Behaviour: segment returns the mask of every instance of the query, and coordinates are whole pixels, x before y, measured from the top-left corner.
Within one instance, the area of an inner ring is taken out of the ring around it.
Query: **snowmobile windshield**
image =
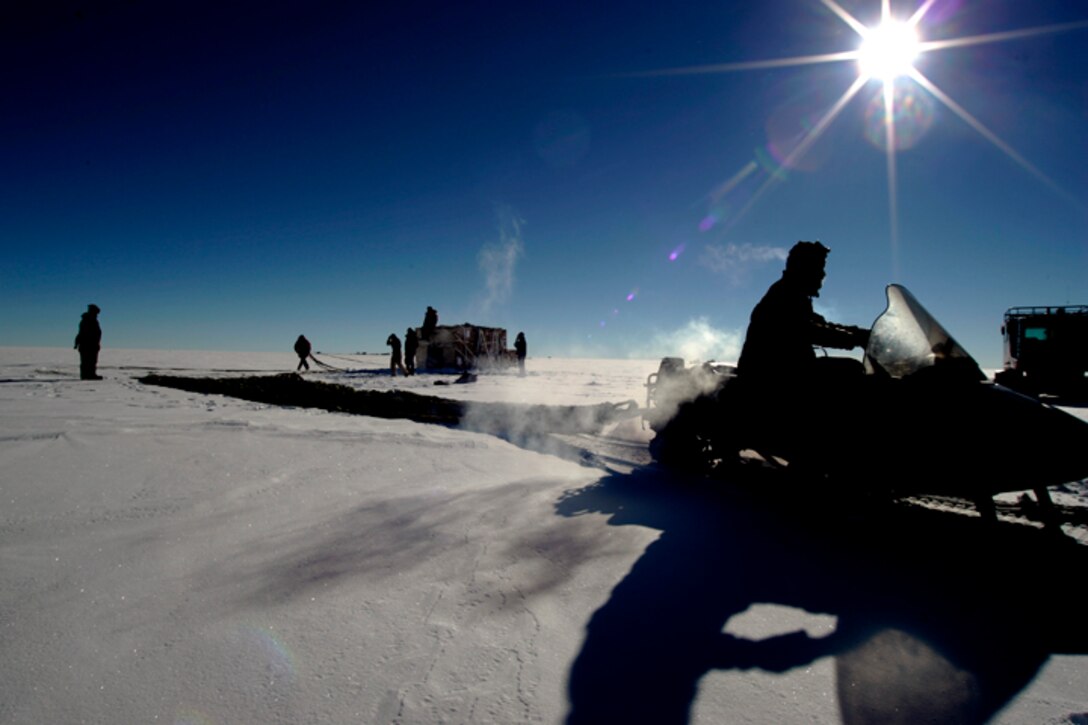
[[[887,308],[873,324],[865,356],[865,367],[868,374],[886,374],[894,378],[903,378],[928,368],[945,369],[980,380],[987,379],[976,362],[926,310],[905,287],[894,284],[887,286]]]

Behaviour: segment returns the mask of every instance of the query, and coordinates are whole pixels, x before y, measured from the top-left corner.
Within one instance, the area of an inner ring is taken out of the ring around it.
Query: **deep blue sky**
[[[44,3],[45,9],[0,10],[0,239],[3,245],[0,345],[68,345],[87,302],[101,306],[105,347],[288,350],[299,332],[324,351],[383,351],[386,335],[420,324],[426,305],[436,306],[442,323],[469,321],[526,331],[532,355],[653,356],[680,352],[684,336],[737,341],[752,307],[783,267],[779,255],[798,239],[820,239],[833,250],[820,307],[830,318],[867,326],[883,307],[883,284],[904,282],[985,366],[999,364],[1001,314],[1010,305],[1088,303],[1088,148],[1088,70],[1081,54],[1088,27],[926,53],[916,67],[1019,158],[1019,162],[917,85],[897,134],[911,145],[896,155],[898,225],[891,224],[886,155],[872,137],[870,99],[881,92],[877,81],[865,86],[792,169],[782,169],[783,149],[816,123],[858,75],[853,62],[711,74],[653,74],[658,70],[855,50],[860,38],[818,0],[710,3],[396,3],[254,3],[156,2]],[[1057,0],[937,0],[920,25],[923,39],[960,37],[1088,20],[1088,6]],[[843,0],[842,7],[869,26],[879,19],[880,0]],[[917,5],[892,3],[896,15],[907,16]],[[779,181],[755,197],[773,172]]]

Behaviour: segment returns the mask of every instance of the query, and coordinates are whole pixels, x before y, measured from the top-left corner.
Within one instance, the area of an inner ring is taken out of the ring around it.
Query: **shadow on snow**
[[[781,493],[775,486],[706,485],[655,467],[634,467],[630,473],[611,472],[591,486],[567,493],[556,505],[558,515],[569,517],[592,512],[608,515],[610,525],[638,525],[662,531],[588,622],[586,638],[569,674],[570,723],[624,722],[687,723],[701,678],[713,670],[789,671],[834,656],[839,708],[844,723],[986,722],[1028,684],[1051,654],[1088,654],[1088,628],[1072,583],[1088,563],[1088,548],[1016,524],[985,524],[978,519],[898,506],[851,509],[796,490]],[[474,404],[397,392],[355,391],[345,387],[305,383],[297,376],[219,381],[146,376],[142,382],[268,402],[443,424],[494,434],[524,448],[600,466],[606,461],[548,433],[596,431],[606,422],[629,418],[636,411],[629,406],[522,406]],[[327,541],[308,547],[286,568],[296,575],[275,578],[255,594],[259,600],[275,600],[368,568],[387,569],[398,543],[361,554],[354,525],[339,548]],[[757,604],[776,604],[838,618],[833,634],[814,638],[803,630],[753,641],[724,632],[731,619]],[[404,529],[409,520],[427,532],[443,525],[429,516],[448,509],[431,501],[424,508],[378,512]]]
[[[585,640],[569,674],[570,723],[628,722],[683,723],[688,721],[701,677],[713,670],[786,671],[834,656],[838,699],[843,723],[985,722],[1027,685],[1052,653],[1088,653],[1088,627],[1072,583],[1088,562],[1088,550],[1020,525],[985,525],[978,519],[894,506],[874,517],[814,506],[815,498],[788,505],[779,499],[683,482],[650,467],[615,475],[566,495],[556,505],[563,517],[595,512],[610,515],[609,525],[639,525],[661,530],[661,537],[648,548],[589,621]],[[835,632],[821,639],[800,631],[756,641],[723,632],[731,618],[765,602],[838,617]]]

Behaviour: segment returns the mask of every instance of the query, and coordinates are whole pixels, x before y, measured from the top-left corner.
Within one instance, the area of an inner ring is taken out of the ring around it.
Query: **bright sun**
[[[861,73],[867,78],[876,78],[886,82],[900,76],[909,74],[913,68],[913,62],[920,52],[919,38],[911,25],[896,21],[886,20],[877,27],[867,30],[863,35],[863,40],[858,53],[858,60]]]
[[[823,114],[806,124],[804,132],[784,157],[775,161],[782,168],[788,169],[812,147],[855,96],[875,80],[880,82],[880,91],[872,96],[871,109],[882,99],[883,113],[874,113],[872,118],[882,120],[883,132],[880,140],[886,154],[892,250],[897,248],[898,223],[896,166],[897,126],[902,97],[909,100],[919,88],[938,101],[1025,170],[1065,198],[1080,207],[1081,200],[1074,198],[926,77],[914,64],[918,56],[945,49],[1001,42],[1027,37],[1088,28],[1088,19],[1037,27],[925,41],[920,39],[918,29],[927,13],[939,0],[914,0],[909,4],[918,6],[907,21],[897,20],[891,16],[891,0],[880,0],[880,24],[869,28],[840,5],[841,0],[817,0],[861,38],[861,45],[856,49],[809,55],[737,62],[655,71],[648,75],[672,75],[745,71],[847,61],[858,62],[858,72],[846,90]],[[769,173],[763,183],[733,215],[735,220],[744,215],[772,185],[783,178],[779,173]],[[752,160],[726,184],[723,194],[761,166]],[[903,120],[909,122],[908,114],[903,114]],[[914,103],[916,112],[921,103]]]

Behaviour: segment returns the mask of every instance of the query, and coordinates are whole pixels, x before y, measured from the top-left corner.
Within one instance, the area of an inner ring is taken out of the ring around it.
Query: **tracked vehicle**
[[[1088,392],[1088,305],[1052,307],[1013,307],[1006,311],[1001,331],[1004,343],[1004,368],[995,377],[996,381],[1010,388],[1033,394],[1051,394],[1066,397],[1082,397]]]

